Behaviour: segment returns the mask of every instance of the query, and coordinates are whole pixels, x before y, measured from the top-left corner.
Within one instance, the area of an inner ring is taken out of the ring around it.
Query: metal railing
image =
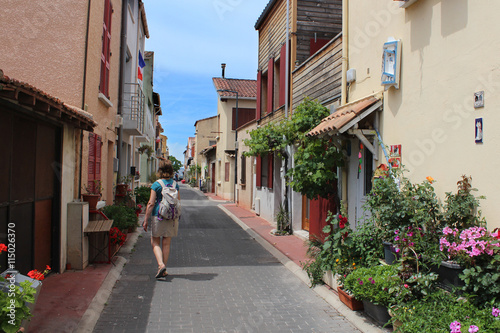
[[[125,83],[124,92],[123,111],[123,116],[124,120],[134,120],[137,124],[137,129],[142,133],[144,133],[144,127],[145,123],[144,119],[145,97],[141,87],[138,83]]]

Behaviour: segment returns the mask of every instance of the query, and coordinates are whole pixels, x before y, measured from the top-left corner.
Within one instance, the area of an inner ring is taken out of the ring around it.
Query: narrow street
[[[149,234],[142,233],[93,332],[193,332],[197,333],[214,332],[358,332],[348,321],[272,256],[218,207],[216,202],[208,200],[202,193],[183,185],[181,189],[183,212],[178,237],[173,239],[171,255],[167,267],[169,275],[164,281],[154,279],[157,267],[150,245]]]

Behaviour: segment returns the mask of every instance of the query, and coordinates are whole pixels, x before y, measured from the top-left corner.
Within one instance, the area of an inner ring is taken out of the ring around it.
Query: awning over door
[[[356,124],[376,110],[382,105],[382,99],[372,95],[357,101],[345,105],[341,107],[331,115],[323,119],[320,124],[308,133],[307,136],[319,136],[327,134],[332,135],[338,133],[345,133]]]

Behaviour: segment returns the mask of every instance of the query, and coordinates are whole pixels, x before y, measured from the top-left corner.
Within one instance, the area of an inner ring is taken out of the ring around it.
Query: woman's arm
[[[148,223],[148,222],[150,218],[154,207],[156,202],[156,193],[155,191],[151,189],[150,197],[149,201],[147,205],[144,222],[143,223],[143,227],[145,231],[147,231]]]

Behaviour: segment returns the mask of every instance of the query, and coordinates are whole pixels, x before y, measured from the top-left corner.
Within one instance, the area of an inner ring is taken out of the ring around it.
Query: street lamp
[[[234,182],[234,201],[236,205],[236,195],[237,183],[237,179],[238,149],[238,104],[239,94],[237,91],[226,89],[220,89],[216,91],[219,92],[225,92],[234,93],[236,94],[236,98],[235,125],[235,161]]]

